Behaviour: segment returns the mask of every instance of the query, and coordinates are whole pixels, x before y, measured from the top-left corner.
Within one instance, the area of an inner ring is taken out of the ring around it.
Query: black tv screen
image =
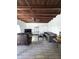
[[[26,29],[25,28],[24,33],[31,33],[31,29]]]

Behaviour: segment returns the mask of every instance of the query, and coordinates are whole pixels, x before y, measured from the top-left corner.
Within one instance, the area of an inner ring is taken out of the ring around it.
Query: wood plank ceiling
[[[17,19],[21,20],[27,23],[33,23],[31,22],[40,23],[48,23],[48,22],[59,14],[61,13],[61,0],[17,0]]]

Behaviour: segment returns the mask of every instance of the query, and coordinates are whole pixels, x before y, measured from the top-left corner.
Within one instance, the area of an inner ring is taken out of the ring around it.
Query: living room
[[[1,8],[0,11],[0,16],[1,14],[0,21],[0,59],[79,59],[79,46],[78,48],[79,42],[79,12],[79,8],[77,6],[79,5],[79,1],[77,0],[45,0],[13,0],[1,0],[0,3]],[[61,23],[60,21],[61,19]],[[49,33],[50,31],[50,35]],[[58,24],[60,25],[57,25]],[[42,34],[44,35],[41,35]],[[18,41],[20,42],[17,42]],[[20,44],[17,44],[18,43]]]
[[[47,53],[46,54],[48,54],[48,57],[45,56],[41,54],[39,54],[40,52],[37,51],[41,51],[42,52],[42,50],[41,47],[44,47],[45,49],[44,49],[45,52],[46,48],[49,48],[49,47],[46,47],[40,44],[45,44],[45,45],[48,46],[48,45],[51,46],[51,45],[48,44],[47,43],[45,43],[45,41],[50,43],[55,43],[55,44],[52,44],[52,46],[55,46],[56,48],[51,48],[57,50],[57,51],[53,51],[55,52],[54,55],[55,55],[55,53],[59,55],[61,55],[61,33],[60,32],[61,32],[61,15],[57,15],[56,18],[52,19],[48,23],[25,23],[26,22],[20,21],[20,20],[17,20],[17,33],[18,35],[17,35],[17,52],[18,54],[17,55],[18,56],[18,59],[21,58],[23,59],[24,58],[24,55],[26,55],[26,57],[25,58],[30,58],[30,56],[31,56],[32,59],[35,58],[38,59],[38,58],[44,59],[45,58],[45,59],[49,57],[53,59],[53,58],[55,58],[57,59],[60,58],[60,56],[54,56],[54,57],[51,57],[51,55],[49,56],[50,53],[49,54]],[[38,53],[39,55],[37,57],[31,56],[31,54],[30,54],[30,56],[28,56],[25,54],[22,56],[21,54],[23,54],[23,53],[28,53],[28,54],[32,52],[25,52],[30,50],[30,48],[29,48],[30,46],[32,46],[32,49],[31,49],[32,51],[35,51],[36,50],[37,52],[32,53],[32,55],[34,55],[34,53],[37,53],[35,55],[37,55]],[[38,46],[39,47],[39,49],[35,49],[35,47],[37,48],[36,46]],[[50,50],[51,52],[53,52]],[[59,51],[58,53],[57,51]],[[27,34],[30,34],[30,35]],[[29,47],[26,46],[29,46]],[[53,53],[52,56],[53,56]],[[24,33],[26,33],[24,34]],[[29,36],[27,37],[27,36]],[[30,33],[29,33],[30,32]],[[47,44],[47,45],[46,44]],[[35,46],[35,47],[34,47]],[[27,48],[26,47],[27,47]],[[33,49],[33,50],[32,49]],[[42,55],[42,56],[41,55]]]
[[[48,1],[44,0],[17,0],[17,58],[20,59],[60,59],[61,57],[61,0],[46,0]]]
[[[17,33],[24,33],[24,29],[31,29],[33,35],[34,34],[40,34],[38,35],[43,34],[45,33],[43,32],[51,32],[57,34],[58,36],[60,31],[61,33],[61,15],[57,15],[56,18],[52,19],[47,23],[26,23],[22,21],[18,20],[17,21]]]

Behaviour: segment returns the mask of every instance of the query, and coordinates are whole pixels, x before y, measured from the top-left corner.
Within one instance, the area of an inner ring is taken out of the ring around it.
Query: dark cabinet
[[[18,33],[17,36],[17,45],[27,45],[31,44],[32,38],[28,35],[30,34],[22,33]]]

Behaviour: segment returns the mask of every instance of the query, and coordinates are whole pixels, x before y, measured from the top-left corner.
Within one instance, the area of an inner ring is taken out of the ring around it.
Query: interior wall
[[[28,28],[32,29],[32,33],[35,34],[40,34],[48,31],[47,27],[48,29],[47,25],[49,24],[45,23],[26,23],[27,28],[30,29]]]
[[[22,32],[23,34],[25,27],[26,29],[26,23],[20,20],[17,20],[17,24],[20,28],[20,32]]]
[[[48,31],[51,32],[58,34],[59,34],[59,33],[61,30],[61,15],[57,15],[56,18],[52,19],[48,24]]]
[[[20,27],[17,23],[17,33],[20,33],[21,31]]]
[[[46,26],[49,24],[45,23],[26,23],[22,21],[18,20],[17,22],[17,26],[18,24],[21,30],[22,31],[19,31],[23,33],[25,28],[26,29],[32,29],[32,33],[35,34],[40,34],[48,31],[48,27]]]

